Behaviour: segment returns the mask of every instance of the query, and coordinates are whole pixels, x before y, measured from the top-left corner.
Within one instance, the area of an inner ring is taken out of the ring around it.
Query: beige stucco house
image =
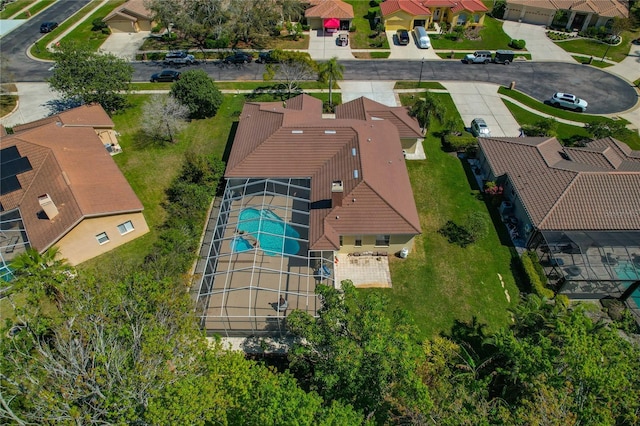
[[[109,26],[112,33],[136,33],[142,31],[150,31],[154,25],[153,18],[153,13],[145,7],[143,0],[129,0],[115,9],[102,20]]]
[[[14,127],[14,133],[3,137],[0,143],[2,151],[2,190],[0,196],[0,252],[4,264],[30,247],[42,253],[54,245],[59,249],[61,257],[75,265],[111,250],[148,232],[149,228],[142,213],[144,207],[112,159],[109,142],[105,143],[105,136],[110,141],[115,140],[114,124],[100,105],[86,105],[31,123]]]
[[[485,14],[489,9],[479,0],[388,0],[380,4],[385,30],[411,29],[418,25],[427,28],[433,23],[441,25],[445,23],[451,26],[483,26]]]
[[[504,19],[540,25],[551,26],[558,11],[565,12],[567,20],[565,25],[567,29],[585,30],[589,27],[606,25],[609,20],[615,17],[628,17],[628,9],[624,2],[617,0],[538,0],[534,1],[528,0],[507,0]]]
[[[354,16],[353,6],[341,0],[309,0],[309,5],[304,14],[310,28],[314,30],[327,30],[331,31],[338,30],[349,30]]]

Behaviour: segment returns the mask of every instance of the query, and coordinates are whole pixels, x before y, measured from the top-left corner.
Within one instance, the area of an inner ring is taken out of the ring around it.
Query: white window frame
[[[124,235],[131,232],[135,230],[135,229],[131,220],[129,220],[117,226],[118,230],[120,233],[120,235]],[[124,233],[121,228],[122,226],[124,229]]]
[[[105,232],[101,232],[103,233],[100,233],[95,236],[99,244],[99,245],[103,245],[109,242],[110,240],[107,233]]]

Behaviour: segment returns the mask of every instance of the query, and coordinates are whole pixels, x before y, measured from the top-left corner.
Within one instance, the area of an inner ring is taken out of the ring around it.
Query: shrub
[[[526,44],[526,41],[524,40],[512,39],[509,44],[512,48],[519,50],[524,49]]]
[[[473,136],[469,135],[465,135],[459,136],[452,134],[448,134],[443,137],[443,146],[446,151],[453,152],[466,152],[477,147],[477,138]]]
[[[473,235],[465,227],[458,225],[449,219],[445,225],[445,226],[438,230],[438,233],[444,236],[450,243],[458,245],[463,248],[474,242]]]
[[[102,18],[97,18],[92,21],[92,27],[91,31],[102,31],[105,29],[109,30],[108,29],[108,27],[106,23],[102,21]]]
[[[210,49],[214,49],[227,48],[229,45],[229,38],[226,36],[221,36],[220,38],[214,39],[209,38],[205,40],[205,48]]]
[[[553,118],[545,118],[533,124],[526,124],[522,125],[522,129],[527,136],[545,136],[547,137],[556,136],[557,132],[558,122]]]
[[[350,27],[349,32],[356,32],[356,26],[353,22]]]
[[[504,17],[504,13],[506,9],[506,1],[504,0],[496,0],[498,1],[494,1],[493,9],[491,10],[490,15],[495,18],[497,19],[501,19]]]
[[[530,285],[533,292],[539,296],[544,298],[551,299],[554,297],[554,292],[546,287],[544,283],[546,281],[546,276],[544,282],[540,278],[539,274],[532,260],[530,255],[526,254],[520,258],[523,269],[526,275]]]

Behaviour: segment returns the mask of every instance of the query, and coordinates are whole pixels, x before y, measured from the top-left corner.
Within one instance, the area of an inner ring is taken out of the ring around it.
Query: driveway
[[[511,114],[498,95],[497,91],[499,86],[494,84],[482,83],[450,82],[442,82],[443,86],[448,90],[459,112],[466,127],[470,127],[471,121],[475,118],[483,118],[486,122],[491,132],[491,136],[498,137],[517,137],[520,133],[520,126]]]
[[[632,44],[627,57],[619,63],[606,69],[606,71],[616,74],[632,82],[640,78],[640,45],[636,45]]]
[[[395,81],[340,81],[339,83],[342,99],[342,104],[363,96],[385,105],[390,106],[396,106],[401,105],[397,100],[393,89],[395,85]]]
[[[503,21],[503,29],[506,34],[513,39],[522,39],[526,41],[526,48],[531,54],[534,61],[550,61],[576,63],[570,54],[550,40],[545,33],[546,30],[544,26],[508,21]]]
[[[149,31],[141,31],[137,33],[115,33],[110,35],[103,43],[100,48],[100,51],[107,53],[111,53],[116,56],[129,60],[135,60],[135,55],[144,42],[144,39],[148,37],[150,33]]]
[[[19,95],[19,101],[17,109],[11,114],[1,119],[0,124],[7,127],[11,127],[41,119],[48,116],[54,111],[53,107],[56,99],[60,97],[58,93],[51,90],[48,83],[16,83],[17,91]]]
[[[322,30],[310,30],[309,33],[310,37],[308,51],[309,54],[313,60],[327,60],[336,57],[339,59],[355,59],[351,53],[351,43],[347,46],[338,46],[336,42],[339,32],[330,33],[326,33]],[[345,33],[347,31],[341,31]]]
[[[421,49],[416,45],[414,36],[410,32],[410,43],[407,45],[401,45],[397,43],[396,32],[394,31],[386,31],[386,35],[389,43],[391,53],[388,59],[392,60],[397,59],[419,60],[424,59],[437,60],[441,60],[432,48],[426,49]]]

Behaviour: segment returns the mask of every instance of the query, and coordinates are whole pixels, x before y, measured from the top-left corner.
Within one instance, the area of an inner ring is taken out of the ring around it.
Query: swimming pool
[[[620,262],[620,264],[614,269],[618,278],[624,280],[623,285],[624,283],[625,288],[631,285],[636,280],[640,279],[640,277],[636,271],[633,267],[631,263],[627,262]],[[640,288],[633,292],[631,297],[640,309]]]
[[[297,254],[300,249],[299,243],[295,240],[300,237],[299,233],[292,227],[286,223],[278,216],[270,210],[262,209],[246,208],[240,212],[237,229],[251,234],[259,243],[259,248],[263,250],[268,256],[285,255],[292,255]]]
[[[252,244],[248,241],[245,239],[241,237],[234,237],[231,241],[231,246],[232,252],[237,253],[247,251],[253,248]]]

